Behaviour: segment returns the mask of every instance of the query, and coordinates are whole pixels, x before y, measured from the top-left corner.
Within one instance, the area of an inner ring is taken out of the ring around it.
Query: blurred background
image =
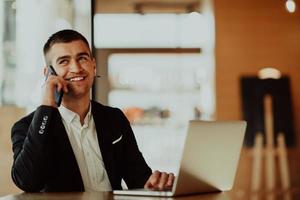
[[[189,120],[239,120],[244,119],[248,121],[247,133],[238,171],[235,188],[243,190],[249,190],[251,166],[251,151],[255,133],[259,131],[264,131],[263,120],[262,96],[267,93],[274,97],[275,131],[284,131],[287,141],[291,186],[300,186],[299,136],[300,132],[300,59],[300,13],[297,7],[300,3],[298,0],[255,0],[249,1],[229,0],[62,0],[1,0],[0,5],[0,196],[20,192],[11,181],[10,170],[12,163],[12,154],[10,136],[11,125],[26,114],[32,112],[40,103],[42,85],[45,79],[43,75],[44,62],[42,48],[49,36],[56,31],[68,28],[74,29],[82,33],[89,41],[97,62],[97,73],[102,77],[95,81],[92,98],[104,104],[121,108],[131,123],[141,151],[151,168],[176,173]]]

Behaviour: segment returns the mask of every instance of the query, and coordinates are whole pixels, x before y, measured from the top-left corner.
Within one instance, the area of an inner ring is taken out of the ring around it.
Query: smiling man
[[[103,105],[90,99],[90,94],[96,72],[96,65],[87,41],[81,34],[73,30],[62,30],[52,35],[44,46],[44,55],[47,66],[44,70],[45,76],[48,72],[48,66],[52,65],[58,76],[50,75],[47,79],[44,86],[44,93],[41,104],[34,112],[15,123],[12,129],[12,138],[14,157],[14,161],[12,169],[12,179],[19,188],[27,192],[90,191],[107,191],[122,189],[121,184],[122,178],[129,188],[146,188],[162,190],[171,189],[174,179],[174,174],[157,171],[152,173],[138,148],[135,138],[129,123],[121,110]],[[54,93],[56,89],[64,92],[62,104],[58,107],[55,101]]]

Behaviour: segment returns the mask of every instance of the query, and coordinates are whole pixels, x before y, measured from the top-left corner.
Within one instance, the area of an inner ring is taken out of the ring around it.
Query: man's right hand
[[[42,100],[42,105],[57,107],[55,100],[55,97],[54,92],[56,89],[60,92],[62,90],[66,93],[68,92],[67,83],[67,81],[63,79],[63,78],[59,76],[49,75],[43,87],[44,88]],[[48,71],[48,69],[47,68],[45,72],[46,75]]]

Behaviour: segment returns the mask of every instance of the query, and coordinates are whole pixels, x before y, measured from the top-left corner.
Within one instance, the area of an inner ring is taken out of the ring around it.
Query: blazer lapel
[[[112,188],[116,188],[115,174],[113,152],[112,139],[111,132],[112,134],[111,125],[110,127],[111,122],[108,120],[108,116],[106,112],[106,111],[102,105],[98,105],[92,101],[92,112],[94,120],[98,138],[98,141],[99,145],[106,171],[108,175]]]

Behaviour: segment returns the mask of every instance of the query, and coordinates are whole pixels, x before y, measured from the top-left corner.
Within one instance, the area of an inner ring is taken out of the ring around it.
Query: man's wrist
[[[42,101],[41,105],[48,106],[52,107],[57,108],[57,106],[55,102],[49,101]]]

